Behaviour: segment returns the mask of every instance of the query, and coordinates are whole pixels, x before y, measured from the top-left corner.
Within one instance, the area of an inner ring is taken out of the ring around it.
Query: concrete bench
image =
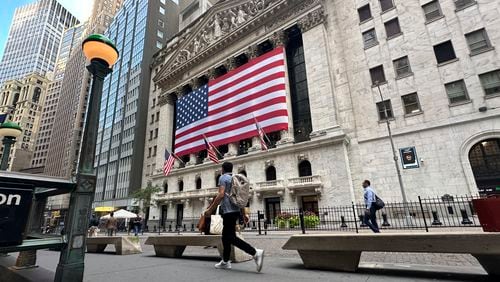
[[[217,247],[220,254],[222,256],[223,247],[222,246],[221,235],[174,235],[170,236],[149,236],[144,244],[154,246],[156,256],[162,257],[177,258],[182,257],[183,254],[187,246],[213,246]],[[237,248],[232,247],[231,256],[231,262],[241,262],[249,260],[253,258]],[[239,234],[240,238],[242,238]]]
[[[90,237],[86,239],[87,251],[89,253],[103,253],[107,245],[111,244],[115,246],[117,256],[118,255],[122,255],[137,254],[142,253],[142,249],[140,243],[139,237],[127,236],[122,237]]]
[[[500,275],[500,233],[490,233],[468,232],[466,233],[434,233],[404,234],[398,233],[361,234],[349,235],[341,234],[293,235],[282,248],[286,250],[297,250],[306,268],[331,270],[355,272],[358,268],[361,252],[407,252],[430,253],[455,253],[470,254],[476,258],[489,275]]]

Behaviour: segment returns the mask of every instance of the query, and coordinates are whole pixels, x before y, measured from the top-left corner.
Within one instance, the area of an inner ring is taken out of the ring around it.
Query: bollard
[[[468,217],[467,213],[465,209],[460,209],[460,211],[462,218],[461,224],[472,224],[472,222]]]
[[[361,221],[360,227],[367,227],[367,226],[364,222],[364,216],[363,215],[359,215],[360,223]]]
[[[256,225],[255,220],[253,221],[252,222],[252,230],[258,229],[256,227]]]
[[[168,232],[172,232],[172,224],[169,224],[169,227]]]
[[[382,214],[383,221],[382,226],[387,227],[391,226],[392,225],[388,222],[388,218],[386,213],[384,211]]]
[[[265,221],[264,224],[264,235],[267,235],[267,231],[268,227],[267,221]]]
[[[180,230],[178,223],[177,225],[176,223],[175,232],[179,232]]]
[[[191,232],[194,232],[195,230],[194,224],[192,224],[191,227]]]
[[[304,213],[302,209],[300,209],[299,212],[299,216],[300,224],[302,232],[302,234],[305,234],[306,232],[305,228]]]
[[[341,216],[341,228],[347,228],[348,227],[346,223],[345,218],[344,216]]]
[[[186,224],[183,224],[183,232],[186,232],[187,231]]]
[[[432,211],[433,221],[431,225],[442,225],[442,222],[440,222],[437,211]]]

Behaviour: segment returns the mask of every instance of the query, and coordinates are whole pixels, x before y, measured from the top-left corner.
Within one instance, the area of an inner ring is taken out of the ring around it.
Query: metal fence
[[[385,207],[377,212],[377,221],[381,230],[424,230],[428,232],[437,228],[458,228],[481,227],[471,201],[477,196],[452,196],[446,195],[439,198],[424,198],[418,197],[418,200],[405,203],[399,202],[386,202]],[[281,208],[278,214],[269,216],[261,210],[251,214],[249,224],[243,227],[242,231],[249,232],[258,232],[262,234],[278,231],[293,231],[305,233],[309,231],[333,231],[358,232],[369,228],[362,222],[365,211],[365,205],[352,203],[351,205],[328,207],[321,207],[314,211],[304,211],[299,208]],[[179,222],[175,219],[167,219],[164,226],[154,230],[160,232],[199,232],[196,227],[199,218],[184,218]]]

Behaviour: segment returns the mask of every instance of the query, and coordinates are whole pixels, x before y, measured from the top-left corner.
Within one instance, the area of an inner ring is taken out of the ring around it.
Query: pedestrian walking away
[[[138,236],[141,230],[142,224],[142,220],[140,216],[137,216],[134,220],[133,225],[134,231],[134,235],[137,236]]]
[[[377,223],[376,214],[377,209],[376,202],[377,197],[373,189],[372,190],[371,184],[369,180],[365,180],[362,185],[364,189],[364,198],[366,209],[364,215],[363,222],[375,233],[380,233],[379,227]]]
[[[110,215],[110,216],[106,223],[107,235],[109,236],[113,236],[114,233],[116,236],[117,220],[118,219],[114,218],[114,214],[113,211]]]
[[[235,189],[240,189],[240,181],[238,180],[239,176],[232,176],[233,164],[229,162],[224,162],[222,165],[222,169],[223,175],[220,177],[218,185],[219,187],[218,194],[214,200],[205,212],[205,216],[210,216],[220,203],[223,222],[222,238],[223,248],[223,256],[221,261],[215,265],[215,268],[220,269],[231,269],[231,264],[230,257],[232,245],[244,251],[253,257],[257,266],[258,273],[262,270],[264,257],[264,250],[257,249],[238,237],[236,234],[236,225],[240,218],[240,215],[243,208],[244,214],[244,220],[248,223],[249,217],[244,208],[246,204],[242,206],[240,204],[242,197],[235,197],[239,200],[236,203],[234,199],[234,194],[240,192]],[[237,196],[249,197],[244,192]],[[248,198],[244,201],[248,202]]]

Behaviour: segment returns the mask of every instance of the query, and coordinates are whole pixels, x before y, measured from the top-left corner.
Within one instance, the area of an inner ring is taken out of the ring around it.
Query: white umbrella
[[[115,212],[114,213],[114,218],[121,219],[127,219],[136,218],[137,216],[137,214],[121,209]],[[110,214],[109,214],[102,217],[100,218],[105,219],[110,218]]]

